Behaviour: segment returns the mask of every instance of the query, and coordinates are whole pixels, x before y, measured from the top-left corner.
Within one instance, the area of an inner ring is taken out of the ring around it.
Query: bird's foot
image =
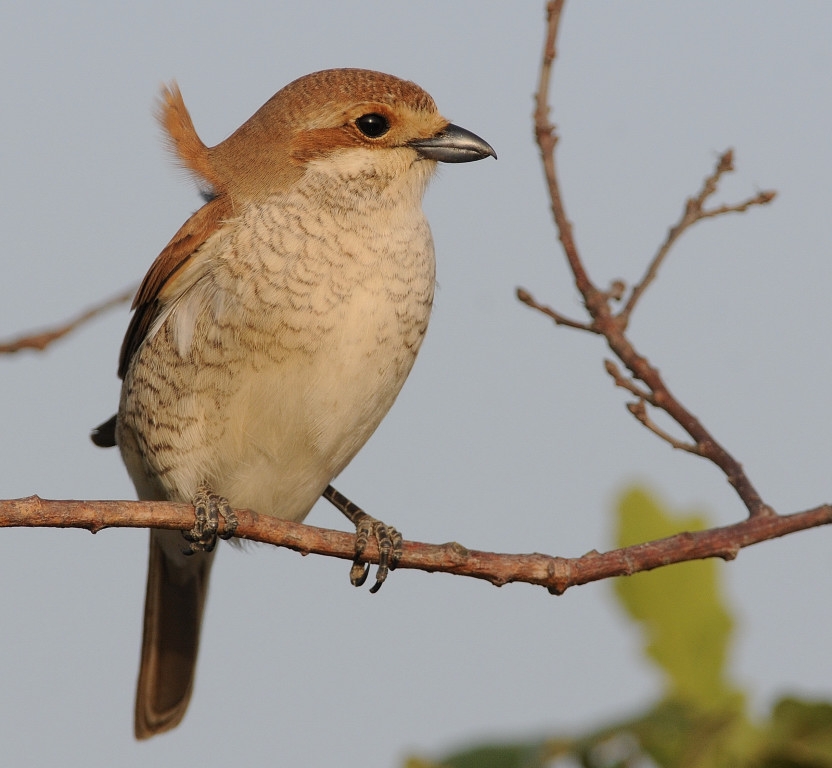
[[[214,493],[208,486],[202,485],[197,491],[192,501],[195,512],[195,525],[190,531],[183,531],[183,536],[190,543],[184,550],[185,554],[192,554],[196,552],[211,552],[215,548],[218,536],[224,539],[230,539],[233,535],[238,524],[237,517],[227,499]],[[223,533],[218,534],[220,515],[225,522]]]
[[[365,583],[370,570],[370,564],[359,562],[371,535],[376,539],[379,550],[379,563],[376,575],[376,581],[369,592],[374,593],[380,589],[387,576],[389,571],[395,568],[401,556],[403,547],[403,537],[396,529],[362,511],[354,522],[356,526],[356,537],[355,558],[349,574],[352,585],[359,587]]]
[[[379,560],[375,583],[369,592],[374,593],[381,588],[390,570],[394,570],[402,554],[403,546],[403,536],[394,528],[369,515],[329,485],[322,495],[335,506],[356,526],[356,536],[355,557],[350,572],[350,582],[358,588],[365,583],[371,567],[369,563],[363,563],[361,559],[371,536],[377,541],[379,552]]]

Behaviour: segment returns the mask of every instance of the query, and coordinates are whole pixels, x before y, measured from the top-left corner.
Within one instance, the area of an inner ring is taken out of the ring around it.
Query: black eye
[[[382,136],[387,133],[390,127],[389,121],[382,115],[375,113],[369,113],[356,118],[355,123],[359,130],[366,136],[370,138],[377,138]]]

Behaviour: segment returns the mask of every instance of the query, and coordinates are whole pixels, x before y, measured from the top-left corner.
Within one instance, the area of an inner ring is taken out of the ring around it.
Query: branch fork
[[[704,180],[698,192],[687,200],[679,219],[668,231],[667,235],[650,261],[642,278],[628,292],[621,281],[613,281],[611,290],[603,291],[591,280],[581,258],[565,208],[556,169],[554,132],[549,121],[550,107],[548,100],[549,84],[556,51],[555,46],[564,0],[553,0],[547,4],[547,31],[535,110],[536,130],[553,216],[568,265],[589,317],[586,321],[572,320],[536,300],[528,290],[518,288],[517,295],[521,302],[551,318],[557,324],[602,335],[615,356],[630,373],[627,377],[613,360],[605,360],[605,368],[615,384],[638,398],[627,404],[628,411],[645,427],[672,447],[708,459],[723,472],[747,509],[749,518],[774,515],[773,510],[764,502],[739,463],[692,413],[688,411],[667,386],[656,367],[639,352],[626,334],[631,317],[643,295],[654,282],[664,261],[679,238],[695,224],[703,220],[740,212],[771,203],[777,193],[764,190],[740,202],[707,207],[724,175],[734,170],[734,153],[730,148],[719,156],[713,170]],[[680,440],[657,425],[650,415],[650,408],[664,411],[691,440]],[[624,301],[623,307],[616,312],[613,301]]]

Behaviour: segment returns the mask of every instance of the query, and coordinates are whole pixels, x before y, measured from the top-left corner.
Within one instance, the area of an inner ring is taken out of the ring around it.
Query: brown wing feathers
[[[232,205],[219,176],[212,165],[210,151],[197,134],[178,87],[174,83],[163,90],[158,115],[159,121],[165,131],[171,148],[180,163],[201,181],[209,185],[213,198],[189,218],[158,256],[147,273],[133,301],[134,312],[122,345],[118,371],[119,377],[124,378],[133,355],[142,343],[160,309],[159,296],[163,289],[185,266],[211,234],[232,214]]]

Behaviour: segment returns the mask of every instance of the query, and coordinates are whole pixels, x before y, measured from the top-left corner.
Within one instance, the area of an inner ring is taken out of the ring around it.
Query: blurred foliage
[[[755,722],[748,711],[744,694],[730,679],[726,664],[734,623],[722,599],[718,561],[713,559],[680,564],[615,580],[615,596],[630,618],[640,626],[644,639],[644,654],[662,671],[666,686],[662,697],[653,706],[629,719],[583,734],[497,744],[482,744],[435,761],[416,756],[406,761],[406,768],[701,768],[832,768],[832,704],[785,698],[777,702],[766,722]],[[635,487],[620,497],[616,519],[616,546],[620,547],[706,527],[707,523],[703,516],[674,516],[646,491]]]

